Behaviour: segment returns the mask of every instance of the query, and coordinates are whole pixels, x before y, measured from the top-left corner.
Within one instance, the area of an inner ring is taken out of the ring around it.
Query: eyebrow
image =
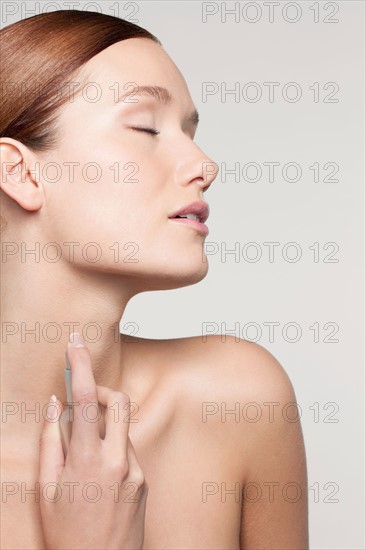
[[[130,96],[146,96],[151,97],[163,105],[167,105],[173,101],[173,97],[169,91],[165,88],[160,86],[152,85],[143,85],[141,86],[135,86],[133,90],[128,91],[119,97],[116,103],[124,102],[124,99]],[[186,117],[185,116],[185,121],[194,125],[197,126],[199,121],[199,114],[196,108]]]

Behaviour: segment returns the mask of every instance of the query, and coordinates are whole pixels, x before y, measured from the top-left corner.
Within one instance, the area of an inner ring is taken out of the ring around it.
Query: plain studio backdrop
[[[209,274],[198,284],[178,290],[144,293],[132,299],[120,324],[121,332],[156,339],[224,333],[259,342],[277,358],[292,379],[300,409],[308,462],[310,526],[310,543],[312,550],[364,549],[364,283],[364,70],[365,6],[363,1],[312,2],[116,2],[2,2],[2,26],[43,11],[59,9],[86,9],[116,15],[141,25],[157,36],[185,77],[201,118],[195,142],[220,165],[220,174],[205,196],[210,205],[209,232],[205,246],[209,263]]]

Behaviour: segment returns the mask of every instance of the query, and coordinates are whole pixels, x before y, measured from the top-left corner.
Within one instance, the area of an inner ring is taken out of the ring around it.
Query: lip
[[[195,220],[183,218],[169,218],[173,221],[184,225],[190,226],[205,236],[207,236],[209,232],[208,226],[203,223],[199,222]]]
[[[190,213],[198,215],[200,219],[199,223],[203,224],[208,219],[209,213],[209,206],[207,202],[201,201],[196,201],[187,205],[176,211],[169,216],[170,219],[174,218],[179,215],[185,215]],[[196,220],[191,220],[194,221]]]
[[[179,223],[184,224],[191,227],[195,229],[202,234],[206,236],[210,232],[207,226],[204,222],[208,219],[209,213],[209,206],[207,202],[201,201],[195,201],[174,212],[174,213],[169,216],[169,219]],[[190,214],[188,213],[199,215],[200,221],[184,218],[176,218],[176,216],[181,215]]]

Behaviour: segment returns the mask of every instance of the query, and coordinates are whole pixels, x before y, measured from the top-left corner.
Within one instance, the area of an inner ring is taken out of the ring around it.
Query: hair
[[[56,123],[58,111],[70,97],[70,85],[82,72],[83,65],[98,53],[117,42],[136,37],[148,38],[161,45],[160,41],[152,34],[145,29],[126,20],[97,12],[73,10],[59,10],[34,16],[9,25],[0,31],[0,53],[2,62],[0,72],[1,100],[0,125],[0,137],[8,137],[19,141],[34,151],[44,151],[54,147],[57,142],[57,127]],[[0,232],[4,230],[7,224],[5,220],[1,218]]]

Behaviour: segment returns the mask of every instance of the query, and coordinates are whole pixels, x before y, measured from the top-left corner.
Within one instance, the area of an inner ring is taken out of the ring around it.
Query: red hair
[[[94,56],[116,42],[137,37],[146,37],[162,45],[157,38],[145,29],[126,20],[97,12],[70,10],[60,10],[31,17],[10,25],[0,31],[0,49],[2,62],[0,72],[1,96],[0,137],[10,137],[35,150],[47,150],[56,143],[54,123],[57,111],[70,97],[70,85],[83,65]]]
[[[56,122],[58,111],[70,98],[70,83],[75,82],[84,64],[101,51],[117,42],[131,38],[141,37],[150,39],[161,45],[160,41],[152,34],[143,28],[126,20],[97,12],[73,10],[59,10],[27,18],[10,25],[0,31],[0,52],[1,56],[0,79],[1,108],[0,113],[0,137],[14,138],[33,150],[48,150],[57,144]],[[7,222],[1,216],[0,221],[0,233],[5,229]]]

